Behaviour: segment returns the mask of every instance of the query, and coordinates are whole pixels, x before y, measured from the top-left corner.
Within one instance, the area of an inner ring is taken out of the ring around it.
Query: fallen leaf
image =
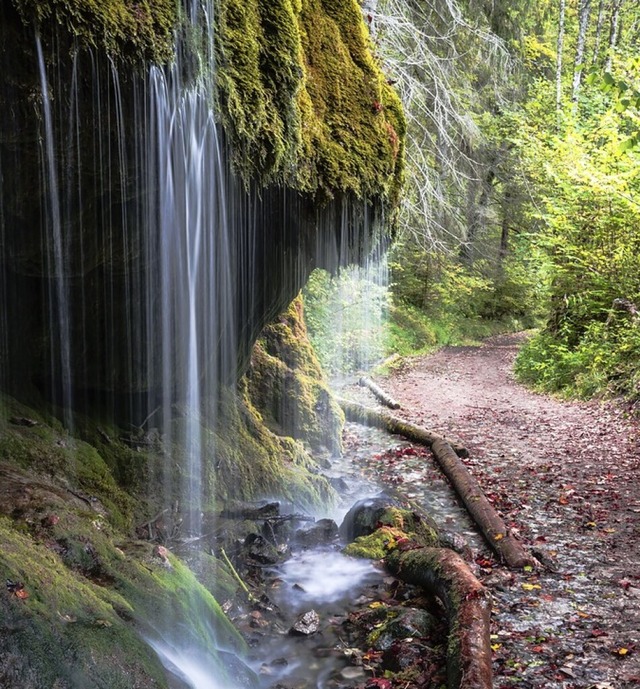
[[[537,584],[522,583],[521,586],[524,590],[529,591],[531,591],[535,589],[542,589],[541,585]]]

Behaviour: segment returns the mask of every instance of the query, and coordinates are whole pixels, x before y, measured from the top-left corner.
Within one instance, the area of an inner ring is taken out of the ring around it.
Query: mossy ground
[[[165,675],[155,654],[143,639],[143,635],[179,633],[180,643],[209,651],[218,645],[242,650],[243,644],[211,595],[179,560],[170,556],[167,560],[154,556],[152,544],[136,542],[115,544],[117,535],[93,514],[59,504],[55,516],[60,521],[44,526],[43,520],[31,525],[23,519],[0,518],[0,577],[23,585],[24,599],[8,589],[0,594],[3,625],[13,633],[0,635],[1,678],[4,689],[97,688],[166,687]]]

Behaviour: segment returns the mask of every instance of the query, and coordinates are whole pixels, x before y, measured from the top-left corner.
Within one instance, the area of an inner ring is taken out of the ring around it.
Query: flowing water
[[[330,268],[364,256],[376,256],[364,269],[351,269],[346,280],[354,283],[367,276],[376,289],[361,289],[358,338],[339,342],[340,356],[367,365],[378,356],[379,343],[366,338],[366,330],[380,313],[386,267],[372,238],[382,218],[374,217],[368,203],[337,199],[323,208],[314,208],[295,192],[248,188],[231,172],[229,147],[223,137],[214,112],[215,90],[214,0],[184,0],[190,22],[189,45],[199,45],[197,55],[180,45],[171,67],[151,67],[145,75],[122,74],[112,61],[87,51],[48,56],[42,45],[57,45],[57,35],[33,36],[39,93],[33,96],[29,135],[38,143],[39,180],[29,178],[28,166],[0,154],[0,250],[3,266],[20,259],[15,273],[0,271],[0,380],[10,389],[28,380],[52,401],[67,430],[73,432],[76,412],[96,411],[117,423],[133,422],[135,433],[161,438],[166,458],[163,473],[166,507],[181,512],[183,534],[196,538],[201,534],[203,506],[215,489],[215,447],[211,446],[219,399],[248,355],[245,351],[270,311],[275,284],[292,297],[302,287],[312,267],[309,257]],[[214,629],[198,648],[184,650],[169,608],[162,618],[160,605],[149,642],[172,673],[193,689],[233,689],[234,683],[216,666]],[[372,575],[370,566],[350,564],[333,554],[319,590],[306,579],[303,588],[325,606],[346,595],[347,587]],[[24,213],[25,238],[10,238],[5,212],[17,217]],[[303,564],[295,559],[282,570],[285,583],[305,577]],[[31,323],[39,318],[46,323],[42,340],[32,337]],[[19,121],[10,114],[5,121],[16,130],[8,138],[20,139]],[[336,320],[341,333],[354,316],[346,313]],[[42,259],[34,258],[32,234],[38,237]],[[279,227],[277,239],[265,237],[265,227]],[[25,349],[25,369],[11,367]],[[10,332],[10,322],[24,328],[25,337]],[[18,211],[4,199],[17,198],[24,205]],[[34,377],[30,363],[47,361]],[[349,303],[350,293],[343,290],[339,298]]]

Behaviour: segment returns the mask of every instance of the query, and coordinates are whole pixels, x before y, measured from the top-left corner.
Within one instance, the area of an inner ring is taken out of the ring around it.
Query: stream
[[[390,687],[396,685],[375,683],[384,679],[384,662],[410,663],[419,652],[425,665],[421,670],[441,679],[444,665],[443,628],[439,626],[434,637],[427,641],[416,634],[411,625],[395,639],[390,636],[377,647],[367,648],[366,633],[383,626],[382,618],[370,620],[377,609],[402,610],[401,615],[423,615],[422,607],[433,608],[434,601],[426,602],[423,592],[401,583],[375,562],[347,557],[340,552],[344,544],[337,539],[309,546],[294,539],[289,542],[290,554],[287,559],[271,566],[258,567],[257,575],[266,594],[253,607],[233,609],[229,615],[248,641],[251,649],[249,663],[264,689],[346,689],[352,687]],[[408,498],[412,504],[429,512],[455,547],[473,557],[489,557],[484,543],[444,478],[440,475],[428,453],[422,453],[410,444],[385,432],[347,423],[344,434],[345,451],[342,456],[333,458],[323,472],[337,489],[340,500],[328,516],[339,525],[350,507],[359,500],[380,495],[387,488],[386,494],[396,499]],[[317,631],[307,634],[292,632],[293,625],[305,614],[316,615]],[[418,677],[414,686],[425,686]],[[200,685],[193,681],[193,689],[200,689]],[[443,613],[435,607],[436,618]]]

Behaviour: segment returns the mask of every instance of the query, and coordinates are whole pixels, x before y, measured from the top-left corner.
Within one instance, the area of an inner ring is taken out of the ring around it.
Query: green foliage
[[[540,315],[538,300],[544,289],[544,280],[533,261],[525,261],[524,257],[514,255],[497,266],[486,259],[475,261],[472,267],[452,257],[434,252],[429,254],[409,243],[394,247],[391,260],[393,304],[391,315],[392,349],[402,354],[410,354],[413,346],[418,351],[439,345],[470,342],[500,332],[533,327]]]
[[[384,266],[373,266],[368,270],[352,266],[342,270],[339,276],[332,276],[322,270],[314,270],[304,291],[306,320],[311,340],[324,369],[332,375],[351,373],[366,369],[384,357],[387,352],[387,333],[385,317],[389,307],[389,295],[385,287]]]

